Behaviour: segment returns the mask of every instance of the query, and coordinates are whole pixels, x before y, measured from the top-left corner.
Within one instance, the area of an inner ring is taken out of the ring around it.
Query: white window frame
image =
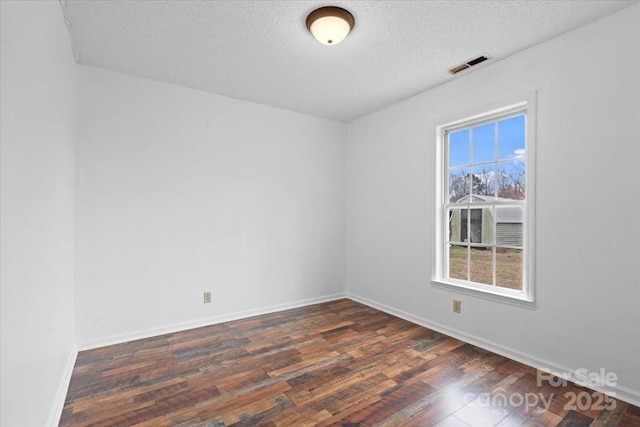
[[[535,247],[534,243],[535,215],[535,139],[536,117],[535,92],[530,94],[487,106],[461,116],[465,118],[447,121],[436,128],[436,206],[435,247],[431,282],[434,286],[487,299],[533,308],[535,299],[534,284],[534,271]],[[523,238],[523,287],[522,291],[445,277],[448,270],[448,222],[447,205],[449,196],[447,191],[448,181],[447,133],[457,130],[475,126],[517,114],[525,114],[525,162],[526,196],[523,207],[524,211]]]

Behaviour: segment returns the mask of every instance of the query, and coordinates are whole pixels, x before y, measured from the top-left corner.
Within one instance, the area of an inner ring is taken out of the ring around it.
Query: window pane
[[[523,260],[523,254],[522,250],[497,247],[496,250],[496,280],[497,286],[518,290],[522,290]]]
[[[449,209],[449,242],[455,242],[460,243],[468,241],[468,237],[467,216],[468,209],[459,208]]]
[[[496,179],[498,188],[498,197],[506,198],[516,200],[524,200],[526,193],[526,184],[525,163],[523,159],[513,161],[499,162],[497,165]]]
[[[468,280],[467,272],[468,272],[467,264],[468,258],[468,246],[449,245],[449,277],[462,280]]]
[[[449,167],[464,165],[469,165],[469,129],[466,129],[455,132],[449,134]]]
[[[490,201],[494,198],[495,192],[495,164],[487,164],[480,166],[474,166],[472,169],[472,190],[474,195],[487,196],[487,198],[482,198],[481,201]]]
[[[521,115],[502,120],[498,122],[498,160],[514,158],[515,157],[523,157],[525,154],[525,115]]]
[[[523,245],[523,207],[519,206],[514,206],[510,207],[495,207],[496,216],[495,231],[497,245],[513,246],[522,247]]]
[[[470,250],[471,259],[470,270],[470,280],[475,282],[492,285],[493,283],[493,253],[492,249],[472,247]]]
[[[495,156],[494,149],[494,133],[495,123],[489,123],[484,125],[475,127],[472,130],[473,163],[492,162]]]
[[[449,202],[457,202],[470,194],[470,168],[457,168],[449,171]]]

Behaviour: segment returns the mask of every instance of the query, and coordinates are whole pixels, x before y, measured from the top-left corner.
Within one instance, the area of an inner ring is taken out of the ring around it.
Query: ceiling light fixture
[[[310,33],[320,42],[327,45],[334,45],[343,41],[353,28],[355,23],[353,15],[348,11],[342,8],[333,6],[327,6],[315,10],[309,14],[306,20],[306,26]]]

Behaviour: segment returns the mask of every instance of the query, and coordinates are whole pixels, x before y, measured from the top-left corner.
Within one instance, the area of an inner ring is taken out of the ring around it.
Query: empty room
[[[79,426],[592,426],[640,426],[640,228],[637,224],[640,188],[640,1],[478,1],[0,0],[0,239],[1,321],[0,424],[4,427]]]

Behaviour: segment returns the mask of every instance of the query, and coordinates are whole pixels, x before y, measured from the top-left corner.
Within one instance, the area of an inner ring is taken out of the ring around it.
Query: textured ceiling
[[[486,51],[497,60],[629,6],[638,1],[330,1],[201,1],[99,0],[77,1],[61,1],[77,62],[119,72],[176,84],[245,100],[347,122],[434,86],[474,71],[465,71],[454,77],[446,69]],[[326,46],[319,43],[306,31],[305,18],[310,11],[328,4],[341,6],[351,11],[356,21],[354,31],[338,46]]]

